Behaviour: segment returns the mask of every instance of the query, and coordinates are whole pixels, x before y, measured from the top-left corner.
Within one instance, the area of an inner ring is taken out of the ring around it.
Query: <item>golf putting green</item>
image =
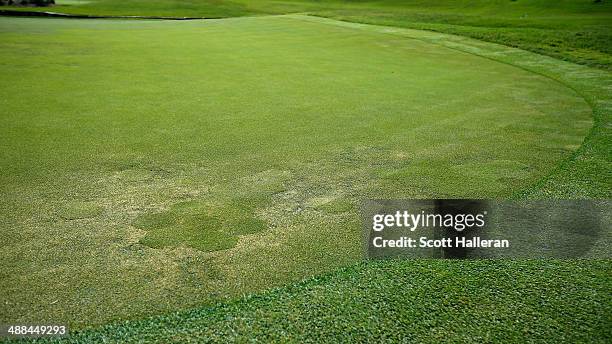
[[[334,269],[361,259],[359,202],[366,198],[507,197],[539,181],[579,147],[592,125],[591,108],[575,91],[551,79],[510,65],[418,40],[295,16],[278,16],[185,22],[0,18],[0,53],[3,78],[0,101],[1,186],[0,217],[3,241],[0,290],[7,299],[0,320],[66,321],[77,327],[195,306],[280,285]]]

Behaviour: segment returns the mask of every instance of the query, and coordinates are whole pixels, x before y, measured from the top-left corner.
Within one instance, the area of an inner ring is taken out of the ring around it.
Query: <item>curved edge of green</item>
[[[266,342],[359,342],[365,340],[400,342],[409,341],[433,343],[444,342],[524,342],[528,337],[536,341],[589,342],[605,342],[611,333],[605,316],[612,306],[609,293],[611,266],[608,260],[547,260],[544,266],[537,260],[467,260],[459,261],[417,259],[413,260],[391,260],[362,262],[286,286],[205,307],[109,324],[93,329],[80,330],[63,339],[53,339],[48,342],[92,343],[195,342],[246,342],[255,337]],[[540,294],[545,291],[555,291],[543,301]],[[571,324],[580,319],[579,331]],[[490,283],[479,283],[484,276]],[[514,278],[507,278],[511,270]],[[379,317],[371,317],[373,311]]]
[[[293,14],[285,17],[306,21],[310,21],[356,29],[400,36],[418,40],[486,58],[498,62],[507,64],[551,79],[573,90],[587,102],[592,110],[593,126],[578,149],[570,156],[562,161],[545,177],[526,189],[517,191],[511,198],[518,199],[609,199],[612,195],[609,186],[612,179],[609,172],[612,168],[612,91],[612,73],[586,66],[580,65],[527,51],[494,43],[486,42],[467,37],[429,31],[350,22],[309,15]]]

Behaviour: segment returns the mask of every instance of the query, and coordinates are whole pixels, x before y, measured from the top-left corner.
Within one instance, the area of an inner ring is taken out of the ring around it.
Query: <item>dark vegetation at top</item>
[[[55,0],[0,0],[0,6],[28,6],[43,7],[50,6],[55,4]]]

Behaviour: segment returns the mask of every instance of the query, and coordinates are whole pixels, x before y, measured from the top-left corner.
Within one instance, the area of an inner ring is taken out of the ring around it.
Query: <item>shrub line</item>
[[[115,16],[90,15],[86,14],[70,14],[45,11],[32,11],[10,10],[0,10],[0,16],[17,16],[40,17],[54,17],[63,18],[86,19],[147,19],[170,20],[196,20],[209,19],[204,17],[176,17],[154,16],[127,16],[123,15]]]

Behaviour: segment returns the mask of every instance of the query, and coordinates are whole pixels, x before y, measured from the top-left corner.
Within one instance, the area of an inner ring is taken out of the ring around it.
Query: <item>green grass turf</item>
[[[352,7],[343,7],[315,10],[313,14],[349,21],[435,31],[460,35],[516,47],[570,61],[610,70],[612,66],[612,2],[606,1],[599,3],[589,0],[557,1],[553,0],[528,0],[436,1],[415,0],[411,1],[390,1],[374,2]]]
[[[48,19],[0,18],[0,50],[4,71],[0,144],[2,148],[0,219],[3,237],[0,291],[7,301],[2,304],[1,321],[68,321],[74,328],[201,305],[265,289],[335,269],[360,260],[360,226],[355,206],[362,198],[475,197],[507,197],[522,189],[547,190],[538,180],[554,180],[562,159],[597,161],[610,152],[598,140],[590,151],[579,148],[586,134],[593,141],[607,132],[600,128],[606,105],[597,104],[594,130],[588,86],[567,86],[555,79],[475,55],[497,54],[497,59],[518,58],[537,68],[538,57],[511,50],[506,57],[504,48],[467,41],[462,53],[458,39],[420,31],[364,26],[302,16],[248,18],[192,22],[55,20]],[[592,87],[601,87],[597,72],[584,67],[570,77],[586,76]],[[588,263],[575,263],[594,274],[599,268]],[[544,66],[575,66],[544,59]],[[580,167],[572,180],[580,185]],[[211,236],[198,236],[199,230],[210,230]]]
[[[298,284],[208,308],[174,313],[142,320],[104,326],[94,331],[82,332],[70,338],[70,342],[152,343],[225,342],[248,342],[255,339],[265,342],[320,343],[393,342],[444,343],[521,343],[525,342],[608,343],[612,337],[612,298],[610,293],[612,268],[608,260],[583,262],[577,261],[510,261],[463,261],[417,260],[373,262],[354,266]]]
[[[66,13],[104,15],[137,15],[182,16],[216,18],[268,14],[280,14],[302,12],[349,21],[429,30],[457,34],[517,47],[566,60],[610,70],[612,64],[612,2],[605,0],[598,3],[593,0],[440,0],[432,1],[428,0],[340,1],[316,1],[312,0],[294,1],[264,0],[98,0],[85,1],[57,0],[58,5],[50,8],[14,8],[24,10],[54,11]]]

